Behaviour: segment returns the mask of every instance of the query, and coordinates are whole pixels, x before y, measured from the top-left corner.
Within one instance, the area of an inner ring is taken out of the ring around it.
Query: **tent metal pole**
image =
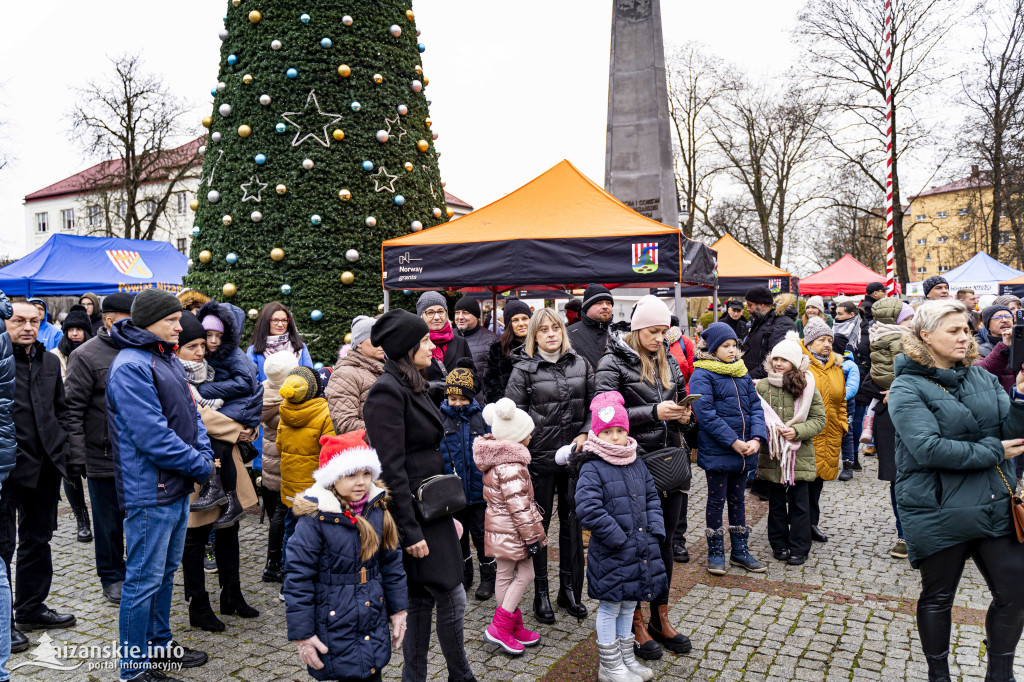
[[[681,327],[688,330],[688,316],[683,316],[682,309],[681,283],[677,282],[674,285],[674,296],[675,312],[677,317],[680,321]]]
[[[719,320],[719,314],[718,310],[719,302],[719,287],[717,283],[714,288],[713,301],[713,321],[716,322]]]
[[[496,335],[498,331],[497,312],[497,293],[496,289],[492,288],[492,330]]]
[[[383,300],[384,312],[389,312],[390,295],[389,297],[390,291],[384,288],[383,293]]]

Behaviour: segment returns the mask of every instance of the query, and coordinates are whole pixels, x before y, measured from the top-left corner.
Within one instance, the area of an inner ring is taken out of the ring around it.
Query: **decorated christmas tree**
[[[222,38],[223,43],[212,113],[202,121],[208,130],[191,247],[191,265],[184,284],[251,312],[272,299],[288,304],[315,360],[331,364],[355,314],[376,314],[382,301],[380,253],[382,241],[444,222],[448,217],[433,140],[420,55],[425,48],[419,41],[410,0],[378,0],[371,2],[324,0],[229,0]]]

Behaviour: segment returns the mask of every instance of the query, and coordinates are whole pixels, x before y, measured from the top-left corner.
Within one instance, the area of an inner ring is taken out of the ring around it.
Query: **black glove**
[[[68,478],[73,479],[77,477],[86,478],[86,468],[83,464],[67,462],[65,466]]]
[[[541,544],[538,540],[538,542],[531,543],[526,546],[527,552],[530,557],[536,556],[539,552],[541,548]]]

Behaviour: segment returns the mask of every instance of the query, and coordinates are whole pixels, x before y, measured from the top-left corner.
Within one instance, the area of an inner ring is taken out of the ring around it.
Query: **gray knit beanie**
[[[834,334],[832,330],[822,318],[818,317],[812,317],[804,327],[804,345],[809,346],[818,338],[822,336],[827,336],[832,337]]]
[[[433,306],[443,306],[447,313],[448,303],[444,295],[436,291],[425,291],[420,297],[417,302],[416,309],[418,315],[422,316],[427,309]]]
[[[359,315],[352,320],[351,327],[351,344],[352,348],[356,348],[364,341],[370,338],[371,331],[375,320],[369,316]]]

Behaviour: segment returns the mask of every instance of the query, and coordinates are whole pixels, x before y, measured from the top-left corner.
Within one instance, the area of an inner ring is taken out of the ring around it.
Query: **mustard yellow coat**
[[[280,493],[283,503],[290,508],[294,498],[314,484],[312,475],[319,465],[320,446],[319,441],[323,435],[336,435],[330,416],[327,401],[323,398],[316,398],[297,404],[284,399],[279,407],[280,421],[277,432],[277,449],[280,457],[281,485]]]
[[[845,379],[842,369],[842,356],[833,352],[827,362],[823,365],[810,353],[801,341],[804,352],[809,358],[809,370],[813,375],[817,389],[821,396],[825,408],[826,422],[825,429],[813,439],[817,476],[825,480],[834,480],[838,477],[842,438],[849,429],[845,399],[846,391]]]

